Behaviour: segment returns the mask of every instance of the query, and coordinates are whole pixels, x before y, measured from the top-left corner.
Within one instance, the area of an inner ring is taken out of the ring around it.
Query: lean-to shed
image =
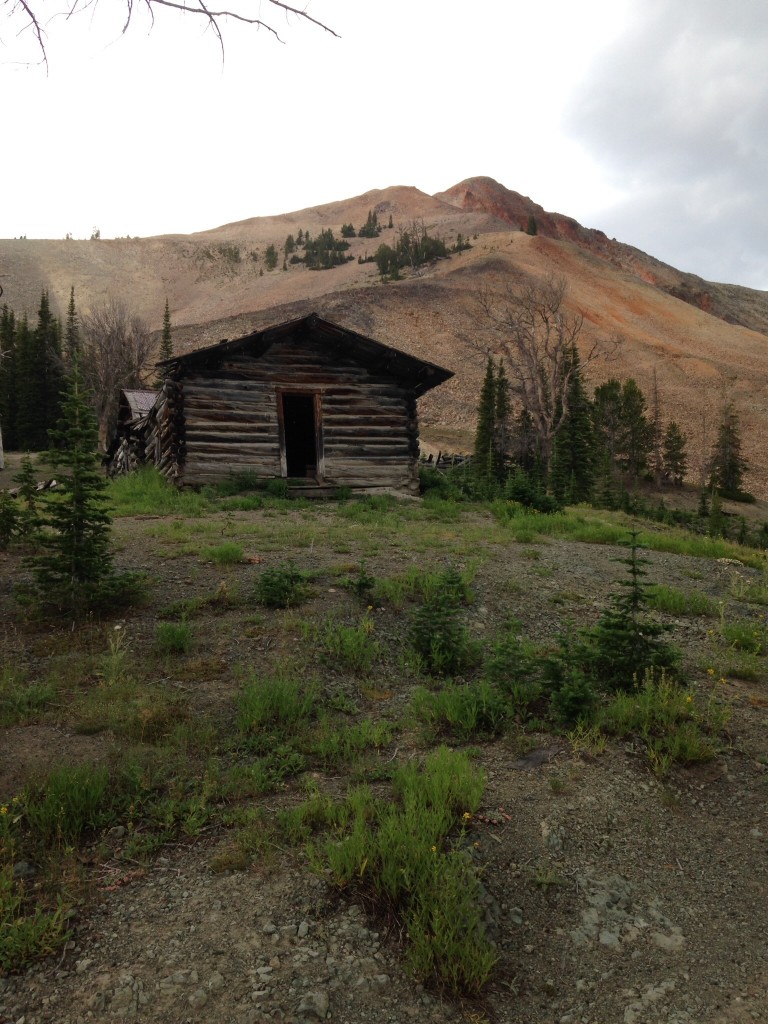
[[[117,427],[104,459],[108,475],[115,476],[130,472],[136,469],[138,465],[146,461],[145,444],[149,422],[149,415],[158,398],[158,392],[150,390],[121,390],[119,394]]]
[[[453,376],[452,372],[409,355],[313,314],[171,359],[160,365],[167,374],[160,398],[151,413],[147,452],[165,475],[180,485],[198,485],[225,480],[234,474],[249,473],[261,479],[288,479],[292,489],[327,494],[338,488],[416,490],[418,485],[418,432],[416,399]]]

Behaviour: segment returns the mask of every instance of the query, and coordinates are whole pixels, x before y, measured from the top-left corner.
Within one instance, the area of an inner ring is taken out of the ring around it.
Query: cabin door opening
[[[284,437],[284,451],[287,474],[288,478],[316,476],[318,469],[318,436],[315,395],[283,392],[281,396]]]

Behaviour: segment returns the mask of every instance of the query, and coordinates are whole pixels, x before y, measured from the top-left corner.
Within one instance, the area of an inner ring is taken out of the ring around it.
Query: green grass
[[[193,645],[193,632],[191,624],[185,620],[177,621],[167,621],[158,623],[155,632],[155,649],[159,656],[169,656],[189,653]]]
[[[18,971],[36,960],[54,953],[64,945],[71,935],[66,926],[66,906],[61,902],[52,912],[36,907],[30,907],[23,885],[14,879],[12,865],[0,866],[0,971]]]
[[[409,710],[430,741],[441,735],[451,737],[461,742],[466,742],[473,738],[492,737],[500,734],[504,731],[508,716],[508,706],[504,697],[494,685],[484,681],[465,684],[447,684],[435,692],[419,686],[413,694]]]
[[[284,740],[303,728],[317,714],[320,694],[318,685],[313,681],[300,681],[282,676],[266,677],[253,675],[244,685],[237,703],[239,731],[258,749],[267,749],[275,739]]]
[[[306,624],[305,633],[319,649],[322,660],[332,669],[360,676],[369,676],[381,654],[381,644],[375,638],[375,625],[372,617],[367,613],[357,625],[346,625],[334,619],[327,620],[321,625],[313,626]]]
[[[736,572],[731,575],[730,588],[730,594],[737,600],[744,603],[763,606],[768,605],[768,582],[762,575],[756,579],[748,579]]]
[[[57,693],[56,685],[51,679],[31,680],[27,678],[26,673],[5,667],[0,675],[0,727],[27,724],[39,718],[56,701]]]
[[[700,591],[685,591],[673,586],[661,585],[654,585],[648,589],[648,606],[657,611],[676,616],[715,616],[718,610],[715,602]]]
[[[108,494],[112,515],[117,517],[144,515],[182,515],[196,518],[212,510],[212,501],[201,493],[186,489],[182,490],[170,485],[154,467],[146,466],[133,473],[114,478],[108,483]]]
[[[674,764],[688,765],[710,760],[716,756],[719,736],[724,730],[730,715],[729,708],[712,696],[704,706],[696,700],[693,694],[665,677],[663,673],[655,676],[649,672],[642,686],[633,691],[616,694],[610,702],[598,712],[597,722],[602,732],[622,738],[632,735],[639,736],[645,743],[649,762],[655,773],[664,777]]]
[[[488,980],[497,956],[486,936],[483,924],[478,876],[460,841],[451,841],[450,834],[466,822],[479,805],[484,786],[482,774],[471,766],[468,756],[440,748],[427,757],[423,768],[412,762],[398,769],[393,776],[393,801],[376,800],[366,786],[351,790],[345,802],[334,809],[323,803],[318,807],[322,825],[334,824],[335,838],[311,849],[316,862],[330,872],[337,884],[398,919],[401,933],[408,935],[406,958],[412,973],[419,979],[435,978],[457,993],[478,993]]]
[[[242,562],[244,557],[244,550],[241,544],[234,542],[226,542],[215,546],[203,549],[202,557],[215,563],[221,565],[227,565],[238,564]]]
[[[765,655],[768,648],[768,629],[765,620],[761,619],[740,619],[732,621],[722,620],[720,626],[720,634],[723,641],[731,650],[757,656]]]

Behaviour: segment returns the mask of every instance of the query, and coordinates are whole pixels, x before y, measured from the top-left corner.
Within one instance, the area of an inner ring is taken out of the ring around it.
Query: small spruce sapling
[[[675,671],[681,656],[676,649],[662,639],[669,627],[650,618],[648,614],[648,600],[645,565],[649,564],[648,560],[639,556],[638,532],[632,530],[628,544],[629,552],[626,558],[616,559],[627,567],[628,579],[619,582],[622,591],[614,596],[610,605],[602,614],[597,624],[586,637],[586,657],[589,671],[596,680],[611,691],[630,691],[650,672],[660,670]]]

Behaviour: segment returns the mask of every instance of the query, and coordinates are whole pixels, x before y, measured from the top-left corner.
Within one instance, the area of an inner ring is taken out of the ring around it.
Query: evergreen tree
[[[628,691],[642,684],[646,672],[660,670],[674,670],[679,661],[679,652],[661,639],[669,627],[647,617],[648,595],[645,581],[647,560],[639,555],[638,534],[632,530],[628,557],[616,560],[627,566],[628,578],[618,583],[624,590],[615,596],[589,635],[585,651],[585,660],[593,677],[609,689]]]
[[[540,462],[537,446],[537,431],[530,412],[523,407],[516,418],[515,423],[515,435],[513,449],[515,460],[524,472],[529,474],[534,473]]]
[[[380,233],[380,229],[376,212],[369,210],[366,222],[358,231],[358,237],[372,238],[377,237]]]
[[[172,325],[168,299],[166,296],[163,318],[163,322],[158,362],[163,362],[173,357]],[[165,379],[166,370],[159,366],[154,383],[155,387],[162,387]]]
[[[496,407],[496,378],[493,359],[489,356],[487,360],[486,371],[480,395],[477,426],[475,436],[473,466],[475,477],[484,484],[489,484],[494,480],[496,466],[495,449]]]
[[[71,288],[64,334],[64,355],[67,363],[71,365],[79,354],[81,349],[81,344],[79,320],[76,310],[74,295],[74,285]]]
[[[661,406],[657,374],[654,367],[653,376],[651,432],[651,469],[656,487],[660,487],[664,476],[663,443],[661,415]]]
[[[274,244],[270,244],[265,251],[265,262],[268,270],[274,270],[278,262],[278,255]]]
[[[652,425],[648,421],[646,414],[647,404],[644,395],[634,379],[630,378],[623,384],[621,397],[622,401],[621,415],[622,419],[622,459],[623,465],[633,482],[647,469],[653,441]]]
[[[510,391],[510,386],[504,367],[503,360],[500,359],[496,370],[495,389],[495,403],[493,429],[493,446],[494,476],[498,481],[503,482],[507,475],[509,456],[509,421],[511,412]]]
[[[535,217],[531,214],[528,218],[526,228],[526,233],[531,236],[537,235],[538,228],[537,223]]]
[[[33,451],[41,451],[47,447],[48,431],[57,421],[60,409],[60,397],[64,379],[64,367],[62,358],[60,325],[51,312],[47,291],[43,290],[41,297],[37,326],[33,332],[27,330],[25,321],[17,333],[17,347],[18,441],[20,447]]]
[[[664,435],[662,447],[663,469],[665,479],[672,482],[676,486],[682,486],[687,470],[687,437],[681,430],[679,426],[675,421],[671,421],[667,427]]]
[[[567,392],[567,414],[560,431],[555,439],[550,474],[550,485],[553,493],[559,502],[572,504],[589,501],[593,492],[595,476],[594,443],[591,405],[584,386],[578,351],[574,345],[569,357],[575,367],[570,374]]]
[[[34,333],[30,327],[25,313],[16,324],[16,447],[22,450],[40,450],[45,447],[46,426],[43,410],[39,400],[37,385],[37,377],[39,362]]]
[[[738,498],[743,495],[743,475],[747,468],[747,463],[742,454],[740,433],[737,415],[731,402],[724,410],[715,445],[712,453],[710,486],[724,497]]]
[[[0,311],[0,427],[2,428],[4,445],[7,450],[14,450],[18,448],[17,431],[17,363],[16,340],[16,323],[13,311],[5,304]]]
[[[55,470],[59,487],[54,498],[47,502],[44,518],[47,529],[41,539],[41,552],[29,559],[35,581],[36,596],[41,603],[53,605],[64,611],[83,611],[105,599],[116,582],[109,548],[111,521],[106,509],[105,480],[100,471],[100,458],[97,452],[98,425],[83,384],[77,357],[63,395],[61,420],[50,435],[54,446],[46,455],[46,461]]]
[[[722,501],[719,493],[716,489],[712,495],[711,505],[708,516],[707,529],[709,536],[717,538],[722,537],[727,537],[727,519],[722,507]]]

